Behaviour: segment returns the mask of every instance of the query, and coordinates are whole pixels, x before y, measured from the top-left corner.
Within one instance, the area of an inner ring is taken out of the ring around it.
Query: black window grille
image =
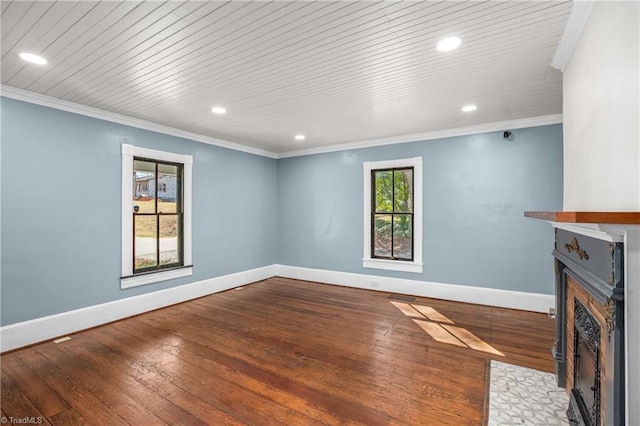
[[[409,167],[398,168],[378,169],[371,171],[371,257],[385,259],[405,261],[413,261],[414,249],[414,167]]]
[[[184,266],[183,227],[183,165],[179,163],[173,163],[138,157],[134,157],[133,182],[133,274],[140,274],[165,269]]]

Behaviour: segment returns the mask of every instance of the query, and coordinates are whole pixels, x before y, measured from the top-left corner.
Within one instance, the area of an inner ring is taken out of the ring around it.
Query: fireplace
[[[624,426],[624,314],[623,245],[599,240],[561,229],[556,229],[554,256],[556,264],[556,308],[557,312],[556,333],[556,342],[552,352],[555,358],[558,385],[565,388],[570,398],[567,414],[570,424],[583,426]]]
[[[555,247],[553,251],[556,275],[555,285],[556,339],[552,352],[555,361],[558,386],[566,390],[571,400],[567,413],[573,424],[607,426],[640,425],[640,404],[635,402],[640,390],[640,336],[636,330],[640,317],[640,211],[527,211],[525,217],[547,221],[555,228]]]

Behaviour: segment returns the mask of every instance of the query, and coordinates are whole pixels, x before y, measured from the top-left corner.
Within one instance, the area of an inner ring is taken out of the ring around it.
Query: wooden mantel
[[[615,224],[640,225],[640,212],[581,212],[559,211],[555,212],[535,211],[526,211],[523,215],[526,217],[555,222],[578,223],[607,224]]]

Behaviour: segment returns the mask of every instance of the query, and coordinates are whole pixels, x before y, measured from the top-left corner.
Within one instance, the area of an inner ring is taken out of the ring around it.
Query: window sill
[[[423,273],[423,263],[391,260],[370,258],[364,258],[363,261],[363,267],[365,268],[382,269],[387,270],[407,272],[416,273]]]
[[[121,278],[121,289],[125,289],[168,280],[192,275],[192,266],[178,268],[138,275]]]

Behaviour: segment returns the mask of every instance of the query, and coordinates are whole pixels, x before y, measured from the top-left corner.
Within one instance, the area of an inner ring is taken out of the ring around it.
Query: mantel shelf
[[[581,212],[559,211],[555,212],[535,211],[526,211],[523,216],[547,221],[558,222],[573,223],[596,224],[613,224],[640,225],[640,212]]]

